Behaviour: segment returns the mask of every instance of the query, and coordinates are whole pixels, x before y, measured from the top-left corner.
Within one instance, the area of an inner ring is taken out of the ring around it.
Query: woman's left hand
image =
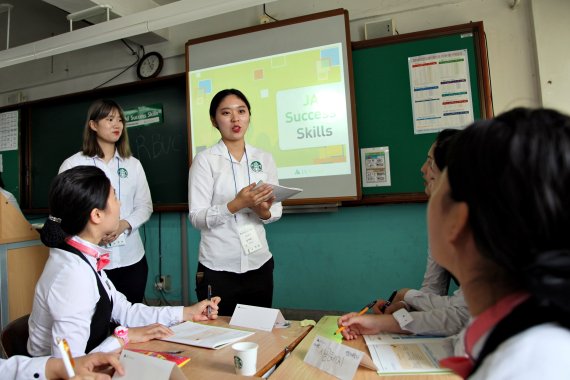
[[[117,239],[119,235],[120,235],[125,231],[131,229],[131,226],[128,221],[124,220],[120,220],[119,222],[119,226],[116,231],[113,232],[107,235],[102,239],[101,240],[99,244],[102,245],[106,245],[111,243]]]

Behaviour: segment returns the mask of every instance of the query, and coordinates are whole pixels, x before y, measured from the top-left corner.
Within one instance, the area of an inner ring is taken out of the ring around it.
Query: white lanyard
[[[236,197],[238,193],[236,176],[235,174],[232,157],[229,151],[229,149],[227,149],[231,167],[233,176],[235,192]],[[246,160],[248,175],[248,186],[251,182],[251,180],[249,168],[249,162],[246,149],[244,146],[244,152]],[[236,214],[234,214],[234,218],[237,223],[237,218]]]

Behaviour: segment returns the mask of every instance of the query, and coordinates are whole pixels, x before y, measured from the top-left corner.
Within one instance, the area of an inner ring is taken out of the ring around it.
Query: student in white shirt
[[[461,289],[454,292],[452,296],[447,295],[451,276],[446,270],[433,261],[428,250],[428,259],[422,287],[418,290],[406,288],[399,290],[389,306],[383,307],[387,301],[378,299],[373,308],[374,315],[357,316],[356,313],[350,313],[339,318],[339,325],[346,325],[342,335],[347,339],[353,339],[362,334],[372,334],[382,332],[407,333],[448,336],[458,334],[466,325],[470,316]],[[425,193],[430,196],[434,183],[440,176],[447,163],[447,151],[451,141],[458,131],[447,129],[440,132],[428,152],[426,161],[421,168],[421,172],[424,179]]]
[[[43,357],[31,358],[23,356],[14,356],[7,359],[0,359],[0,371],[3,380],[32,379],[67,379],[68,375],[62,359],[57,358]],[[120,363],[116,354],[95,353],[84,356],[74,358],[74,370],[76,374],[72,379],[75,380],[111,380],[110,376],[104,373],[97,373],[97,370],[104,369],[110,365],[121,375],[124,375],[124,370]]]
[[[428,205],[428,237],[434,260],[452,273],[460,282],[473,320],[465,330],[466,357],[446,359],[441,364],[456,370],[464,377],[489,380],[498,379],[570,379],[570,233],[570,118],[553,110],[517,108],[489,120],[478,121],[460,133],[451,146],[448,165],[434,189]]]
[[[244,137],[250,124],[251,108],[247,98],[237,89],[227,89],[219,92],[212,99],[209,112],[212,124],[222,135],[219,143],[198,153],[192,163],[189,174],[189,217],[193,226],[201,230],[201,239],[199,249],[199,260],[196,279],[196,292],[199,299],[206,297],[210,285],[214,294],[221,296],[225,301],[220,307],[220,315],[231,315],[237,303],[266,307],[272,307],[274,262],[266,238],[264,225],[278,220],[282,214],[282,204],[274,201],[272,189],[266,184],[256,187],[256,183],[261,180],[265,183],[278,184],[276,165],[271,154],[247,144]],[[248,237],[249,244],[240,242],[240,234]]]
[[[121,348],[129,341],[142,342],[167,336],[172,333],[168,326],[188,320],[203,321],[217,318],[219,297],[215,297],[188,307],[150,307],[143,304],[132,304],[114,286],[103,269],[109,260],[108,252],[97,244],[104,236],[118,229],[120,203],[108,178],[102,170],[93,166],[78,166],[59,174],[52,183],[49,194],[50,215],[41,232],[42,243],[51,248],[50,255],[36,288],[32,311],[29,320],[28,352],[33,356],[58,355],[56,337],[65,337],[74,356],[96,351],[111,352]],[[114,335],[109,336],[111,321],[124,325],[117,328]],[[211,313],[207,312],[210,305]]]
[[[127,131],[124,125],[124,115],[120,106],[114,101],[105,99],[93,102],[89,108],[83,136],[83,150],[63,161],[58,173],[79,165],[92,165],[102,169],[110,180],[121,203],[121,219],[117,230],[104,237],[101,243],[112,245],[111,252],[112,260],[107,270],[107,274],[119,291],[123,293],[131,303],[139,303],[143,301],[148,272],[148,268],[144,246],[138,230],[151,216],[153,209],[151,194],[143,168],[139,160],[132,156]]]

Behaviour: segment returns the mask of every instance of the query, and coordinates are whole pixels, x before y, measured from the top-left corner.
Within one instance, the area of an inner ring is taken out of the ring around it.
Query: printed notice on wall
[[[9,151],[18,149],[18,111],[12,111],[0,113],[0,151]]]
[[[414,123],[414,133],[417,134],[437,132],[445,128],[462,129],[474,121],[471,87],[470,82],[467,50],[453,51],[412,57],[408,57],[411,89],[411,95]]]
[[[389,147],[375,147],[371,148],[361,148],[361,159],[362,171],[363,187],[370,187],[391,186],[389,151]]]

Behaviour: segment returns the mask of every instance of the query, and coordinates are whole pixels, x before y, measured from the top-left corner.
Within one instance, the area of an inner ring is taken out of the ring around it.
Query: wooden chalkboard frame
[[[432,38],[470,33],[473,35],[473,40],[476,60],[476,77],[478,92],[471,95],[477,96],[480,104],[480,114],[476,115],[476,119],[481,118],[487,119],[493,117],[493,110],[486,44],[486,39],[483,24],[483,22],[472,22],[470,23],[387,37],[355,42],[352,43],[353,57],[353,65],[356,66],[356,60],[354,52],[363,49],[372,49],[393,44],[400,44],[408,42],[426,40]],[[422,192],[405,193],[369,194],[363,194],[362,200],[352,201],[346,201],[341,204],[347,206],[352,206],[387,203],[418,203],[427,201],[427,196]],[[471,78],[472,83],[476,78]],[[361,136],[358,140],[362,141]],[[419,172],[419,166],[416,171]]]

